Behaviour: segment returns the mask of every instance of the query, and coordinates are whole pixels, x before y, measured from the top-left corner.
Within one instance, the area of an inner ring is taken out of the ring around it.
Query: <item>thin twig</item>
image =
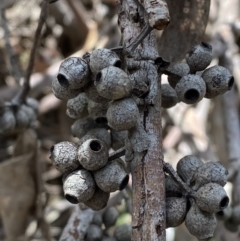
[[[126,151],[125,147],[123,147],[119,149],[109,155],[108,161],[111,161],[121,157],[124,156]]]
[[[21,72],[20,71],[18,62],[16,58],[16,55],[11,45],[9,35],[9,30],[6,17],[5,11],[4,7],[2,10],[1,8],[1,14],[2,24],[4,32],[4,36],[5,44],[10,60],[11,66],[11,73],[15,81],[15,82],[19,84],[21,76]]]

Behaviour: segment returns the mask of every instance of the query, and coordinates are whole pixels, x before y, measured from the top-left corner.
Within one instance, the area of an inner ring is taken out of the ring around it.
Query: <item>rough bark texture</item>
[[[135,65],[135,71],[141,66],[148,74],[148,83],[150,92],[145,99],[145,104],[149,104],[144,109],[140,111],[140,122],[151,140],[147,151],[134,153],[134,158],[131,164],[133,183],[133,205],[132,228],[132,241],[164,241],[166,237],[165,232],[165,185],[162,161],[161,127],[160,96],[159,82],[157,70],[153,60],[158,56],[156,49],[155,35],[153,31],[134,52],[134,60],[141,59],[141,63]],[[122,33],[123,41],[123,46],[128,46],[140,32],[145,24],[143,11],[142,7],[132,0],[126,1],[119,1],[119,22]],[[131,71],[131,66],[127,65],[125,71]],[[126,60],[131,63],[131,57]],[[140,75],[138,79],[142,79]]]

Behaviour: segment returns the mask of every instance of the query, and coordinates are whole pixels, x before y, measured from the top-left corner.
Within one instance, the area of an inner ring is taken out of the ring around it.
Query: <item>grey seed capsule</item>
[[[180,197],[182,196],[180,187],[179,186],[172,178],[171,176],[167,175],[165,175],[165,183],[166,197]]]
[[[212,60],[212,47],[210,44],[203,42],[201,42],[201,43],[195,46],[188,52],[186,56],[186,60],[190,68],[191,72],[191,73],[195,73],[195,72],[204,70],[211,62]]]
[[[200,76],[196,75],[189,74],[181,78],[180,80],[177,84],[175,89],[179,100],[187,104],[194,104],[202,100],[206,93],[206,85],[204,81]]]
[[[139,111],[137,106],[135,102],[132,98],[128,98],[124,99],[118,100],[112,102],[109,106],[107,113],[108,125],[112,128],[118,131],[121,131],[130,129],[134,127],[137,123],[137,122],[139,115]]]
[[[113,237],[105,237],[101,240],[104,241],[118,241]]]
[[[233,223],[239,225],[240,223],[240,205],[233,207],[232,211],[231,220]]]
[[[131,236],[132,230],[131,225],[127,224],[123,224],[123,225],[116,227],[114,232],[114,236],[117,240],[118,241],[131,241]]]
[[[103,214],[103,221],[106,228],[109,228],[115,225],[118,217],[119,215],[119,214],[116,208],[114,207],[110,207],[106,209]]]
[[[0,134],[8,134],[14,131],[14,130],[16,126],[16,119],[12,110],[8,108],[5,108],[1,111],[0,116]]]
[[[178,103],[178,99],[176,91],[168,84],[165,84],[161,85],[161,107],[166,108],[170,108],[174,106]]]
[[[100,124],[102,123],[107,124],[107,120],[106,115],[109,104],[108,103],[104,104],[100,103],[97,103],[93,101],[89,100],[88,105],[88,109],[89,117],[93,118],[96,122]]]
[[[115,160],[107,163],[107,165],[97,171],[94,172],[94,178],[98,187],[104,191],[107,192],[114,192],[118,190],[123,190],[126,186],[128,184],[129,176],[126,172],[124,167],[118,159]]]
[[[195,197],[196,203],[198,205],[200,209],[209,213],[215,213],[220,211],[224,209],[228,206],[229,202],[229,199],[223,187],[215,183],[209,183],[198,189],[198,190]]]
[[[103,232],[101,228],[96,225],[92,224],[91,224],[87,230],[86,239],[86,241],[101,241],[103,236]]]
[[[25,128],[30,127],[31,121],[32,116],[30,118],[28,115],[28,110],[25,105],[20,105],[22,106],[19,106],[15,113],[16,122],[16,126],[18,129],[22,129]],[[32,109],[28,107],[30,109],[31,115],[34,115],[35,115],[36,118],[36,116],[33,110]]]
[[[231,89],[234,83],[234,78],[229,71],[225,68],[224,67],[215,65],[207,69],[202,73],[202,77],[206,84],[206,93],[205,97],[208,98],[213,98],[217,96],[218,95],[223,94],[227,91]]]
[[[76,89],[72,89],[66,88],[60,85],[56,77],[52,82],[52,91],[56,98],[63,100],[66,100],[71,99],[75,97],[80,94],[83,90],[82,88]]]
[[[179,161],[177,164],[177,172],[178,174],[187,185],[190,185],[190,183],[197,169],[204,164],[201,160],[201,159],[196,156],[192,155],[188,155],[179,160]]]
[[[168,69],[170,73],[168,75],[168,81],[171,87],[175,89],[176,85],[182,77],[189,74],[190,73],[190,69],[188,65],[189,64],[183,63],[178,63],[169,68]]]
[[[124,146],[125,142],[125,138],[126,139],[128,135],[128,131],[117,131],[113,129],[111,129],[112,145],[113,149],[118,149]]]
[[[110,133],[107,129],[103,128],[94,128],[87,132],[87,134],[95,136],[98,140],[99,139],[105,143],[108,149],[111,147],[111,137]]]
[[[110,196],[110,193],[105,192],[100,189],[101,188],[96,187],[96,190],[93,195],[90,199],[84,202],[84,204],[93,210],[96,211],[100,210],[106,207]],[[101,227],[99,219],[97,222],[93,220],[93,224],[94,223],[100,227]],[[101,219],[101,225],[102,223],[102,217],[100,213]]]
[[[101,227],[103,222],[102,218],[102,214],[99,212],[95,212],[93,217],[92,224],[94,224],[100,227]],[[94,194],[95,196],[95,193],[99,190],[102,192],[99,188],[96,188],[96,190]]]
[[[73,143],[66,141],[58,143],[51,147],[50,152],[50,158],[54,167],[59,171],[62,173],[69,173],[75,170],[79,167],[79,163],[77,157],[77,146]]]
[[[221,220],[225,220],[223,221],[230,219],[230,218],[232,215],[232,209],[229,205],[228,207],[216,213],[216,215],[217,219]],[[239,212],[239,216],[240,218],[240,214]]]
[[[26,105],[32,108],[37,115],[38,111],[39,104],[37,100],[33,98],[27,98],[26,101]]]
[[[94,180],[92,176],[88,171],[81,169],[82,170],[77,170],[69,174],[65,179],[63,185],[64,195],[67,200],[71,203],[76,204],[80,202],[85,202],[91,198],[94,194],[96,186]]]
[[[27,117],[28,117],[29,121],[29,126],[32,126],[36,120],[37,118],[36,111],[35,113],[34,109],[28,106],[23,104],[24,105],[21,105],[20,109],[25,112]]]
[[[84,90],[88,98],[89,99],[97,103],[101,103],[103,104],[107,103],[111,101],[110,99],[107,99],[99,95],[98,91],[97,90],[95,84],[94,86],[94,82],[92,82],[89,86],[85,87]]]
[[[211,182],[214,183],[216,183],[222,186],[223,186],[226,184],[227,180],[227,176],[228,172],[224,166],[221,163],[217,162],[208,162],[198,168],[194,174],[194,175],[190,183],[190,185],[192,188],[192,189],[196,191],[197,190],[204,185]]]
[[[84,168],[88,170],[95,171],[106,165],[106,164],[108,160],[108,149],[105,143],[102,141],[98,139],[90,139],[86,141],[78,148],[78,159],[80,163]]]
[[[101,49],[97,49],[92,52],[90,56],[90,61],[89,63],[91,70],[93,73],[95,75],[103,69],[109,66],[114,66],[119,68],[121,67],[121,63],[120,59],[116,53],[108,49],[103,48]]]
[[[185,220],[185,224],[188,230],[191,234],[195,236],[199,239],[204,239],[211,238],[213,235],[217,223],[214,215],[203,211],[199,209],[199,208],[194,202],[187,214]]]
[[[172,197],[168,197],[167,199],[166,197],[166,226],[167,228],[172,227],[176,227],[180,225],[184,220],[187,212],[187,202],[185,198]]]
[[[77,119],[84,118],[88,116],[88,108],[87,110],[88,103],[88,99],[85,93],[80,93],[78,96],[72,99],[68,100],[67,105],[67,109],[66,113],[69,117],[73,119]]]
[[[127,74],[122,70],[113,66],[108,66],[110,67],[105,68],[98,73],[94,82],[99,95],[105,98],[113,100],[121,99],[127,97],[131,94],[131,84]]]
[[[90,78],[90,71],[89,67],[87,63],[84,59],[77,57],[70,57],[62,62],[59,68],[59,73],[58,71],[57,79],[60,85],[65,88],[70,89],[78,89],[83,87],[88,83],[91,81]]]

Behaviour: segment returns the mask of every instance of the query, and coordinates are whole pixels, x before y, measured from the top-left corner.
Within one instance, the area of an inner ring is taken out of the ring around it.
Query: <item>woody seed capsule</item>
[[[172,178],[171,176],[167,175],[165,175],[165,183],[166,197],[180,197],[182,196],[180,187],[179,186]]]
[[[37,100],[33,98],[27,98],[26,101],[26,105],[32,108],[37,115],[38,111],[39,104]]]
[[[105,192],[100,189],[101,188],[96,187],[96,189],[92,197],[88,200],[84,202],[84,204],[93,210],[96,211],[100,210],[106,207],[110,196],[110,193]]]
[[[90,56],[90,63],[89,61],[90,68],[94,75],[95,75],[103,69],[109,66],[121,67],[121,63],[120,59],[115,52],[112,51],[108,49],[103,48],[101,49],[97,49],[92,52]]]
[[[89,67],[87,63],[84,59],[76,57],[70,57],[62,62],[59,68],[59,73],[58,71],[57,79],[60,85],[65,88],[70,89],[78,89],[84,87],[90,80],[90,71]]]
[[[194,174],[198,168],[204,164],[201,160],[201,159],[196,156],[192,155],[188,155],[179,160],[179,161],[177,164],[177,172],[178,174],[187,185],[190,185],[190,183],[194,175]]]
[[[204,239],[211,238],[213,235],[217,223],[214,215],[203,211],[199,209],[199,208],[194,202],[191,207],[186,216],[185,220],[185,224],[188,230],[191,234],[195,236],[199,239]]]
[[[111,146],[111,136],[108,130],[104,128],[94,128],[87,132],[87,134],[95,136],[98,140],[99,139],[105,143],[108,148],[108,150]]]
[[[93,217],[92,224],[94,224],[100,227],[101,227],[103,222],[102,219],[102,214],[99,212],[95,212]],[[98,187],[95,192],[95,194],[97,190],[100,190]]]
[[[124,167],[121,162],[118,159],[111,162],[108,162],[107,165],[100,169],[94,172],[94,178],[98,187],[104,191],[107,192],[114,192],[118,190],[123,190],[126,186],[128,184],[129,176],[126,172]]]
[[[180,225],[184,220],[187,212],[187,202],[185,198],[172,197],[168,197],[167,199],[166,197],[166,226],[167,228],[172,227],[176,227]]]
[[[178,103],[178,98],[175,90],[168,84],[165,84],[161,85],[161,107],[166,108],[170,108],[174,106]]]
[[[64,195],[67,200],[71,203],[76,204],[80,202],[84,202],[90,199],[94,194],[96,186],[94,180],[92,176],[88,171],[81,169],[82,170],[77,170],[69,174],[65,179],[63,185]]]
[[[78,159],[80,163],[84,168],[88,170],[95,171],[106,165],[106,164],[108,160],[108,149],[105,143],[102,141],[98,139],[90,139],[86,141],[79,147],[78,152]]]
[[[213,98],[217,96],[218,95],[223,94],[227,91],[231,89],[234,83],[234,78],[229,71],[225,68],[224,67],[215,65],[207,69],[202,73],[202,77],[206,84],[206,93],[205,97],[208,98]]]
[[[107,124],[107,120],[106,115],[109,104],[107,103],[103,104],[101,103],[97,103],[93,101],[89,100],[88,103],[88,109],[89,117],[93,118],[96,122],[100,124],[102,123]]]
[[[70,173],[70,172],[75,170],[78,168],[79,164],[77,157],[77,146],[73,143],[66,141],[58,143],[51,147],[50,152],[50,158],[54,167],[59,171],[62,173]]]
[[[110,67],[105,68],[98,73],[96,77],[95,84],[97,90],[100,96],[101,96],[108,99],[115,100],[124,98],[130,95],[131,91],[131,87],[130,80],[125,72],[121,69],[117,68],[113,66],[108,66]]]
[[[6,134],[11,133],[14,129],[16,125],[16,120],[14,114],[12,110],[8,108],[4,108],[0,113],[0,134]]]
[[[106,229],[107,228],[114,226],[116,222],[119,215],[119,214],[116,208],[114,207],[110,207],[108,208],[107,208],[103,214],[103,221],[105,225]]]
[[[194,104],[202,100],[206,93],[206,85],[204,81],[200,76],[196,75],[189,74],[181,78],[180,80],[177,84],[175,89],[179,100],[187,104]]]
[[[91,224],[87,230],[86,239],[86,241],[101,241],[103,236],[103,233],[101,228],[96,225],[92,224]]]
[[[25,108],[27,107],[24,105],[20,105],[15,113],[16,123],[16,127],[20,129],[29,127],[30,125],[30,120],[31,122],[30,118],[32,117],[28,116],[28,111],[32,112],[31,113],[31,115],[35,115],[35,119],[36,117],[36,116],[33,110],[29,108],[30,107]],[[28,108],[30,109],[26,109]]]
[[[196,203],[198,205],[200,209],[209,213],[215,213],[220,211],[224,209],[228,206],[229,200],[229,199],[223,187],[215,183],[209,183],[198,189],[198,190],[195,197]]]
[[[116,227],[114,232],[114,236],[117,240],[118,241],[131,241],[131,236],[132,230],[131,225],[127,224],[123,224],[123,225]]]
[[[191,73],[195,73],[195,72],[204,70],[211,62],[212,60],[212,47],[210,44],[203,42],[201,42],[201,43],[195,46],[188,52],[186,56],[186,60],[190,68],[191,72]]]

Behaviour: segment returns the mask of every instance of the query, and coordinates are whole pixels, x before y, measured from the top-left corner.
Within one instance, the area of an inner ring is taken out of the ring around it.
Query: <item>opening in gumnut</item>
[[[162,68],[167,68],[170,64],[171,63],[165,60],[161,57],[157,57],[154,61],[154,65],[155,64],[161,67]]]
[[[95,119],[95,122],[99,124],[107,124],[108,122],[106,117],[99,117]]]
[[[77,198],[71,195],[67,194],[65,196],[66,200],[73,204],[78,204],[79,203]]]
[[[190,103],[194,103],[198,100],[200,95],[199,96],[199,92],[195,89],[189,89],[184,95],[185,100],[189,102]]]
[[[58,80],[60,85],[66,88],[69,86],[69,83],[67,78],[63,75],[62,74],[58,74],[57,77]]]
[[[121,61],[119,60],[117,60],[114,64],[113,66],[118,67],[116,68],[121,68]]]
[[[101,150],[102,146],[100,142],[96,140],[95,140],[91,142],[90,145],[91,150],[95,151],[96,152]]]
[[[231,89],[234,83],[234,77],[232,76],[229,81],[228,83],[229,91]]]
[[[203,42],[201,42],[201,46],[208,49],[212,49],[212,46],[207,43]]]
[[[54,146],[51,146],[50,151],[49,159],[50,157],[51,159],[52,153],[54,150]]]
[[[226,195],[221,201],[220,204],[220,208],[223,209],[227,207],[229,203],[229,199]]]
[[[95,83],[98,84],[101,80],[102,75],[100,71],[96,76]]]
[[[161,65],[163,61],[162,57],[158,57],[154,60],[154,64],[159,65]]]
[[[119,187],[119,189],[120,191],[124,189],[127,185],[129,180],[129,175],[126,175],[122,181]]]

